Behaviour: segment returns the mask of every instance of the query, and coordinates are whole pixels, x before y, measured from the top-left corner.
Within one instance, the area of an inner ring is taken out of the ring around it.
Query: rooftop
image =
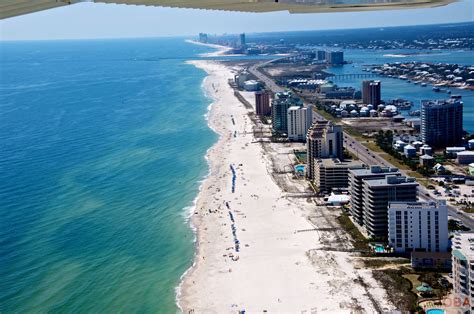
[[[333,193],[328,197],[328,203],[345,203],[349,201],[351,196],[342,194],[341,195],[337,195]]]
[[[400,173],[398,168],[388,167],[375,166],[371,166],[368,170],[367,168],[361,169],[354,169],[349,171],[351,171],[357,176],[367,176],[373,175],[394,174],[398,174]]]
[[[416,251],[411,253],[411,257],[414,258],[434,258],[447,259],[451,259],[451,253],[449,252],[416,252]]]
[[[456,99],[449,98],[444,100],[440,99],[436,100],[421,100],[422,108],[438,108],[452,106],[463,105],[462,101],[460,101]]]
[[[344,160],[342,161],[336,158],[326,158],[322,159],[318,159],[318,162],[322,164],[323,166],[329,168],[329,167],[338,168],[336,167],[346,168],[359,169],[363,168],[363,164],[359,161],[349,160]]]
[[[388,186],[410,186],[414,185],[418,186],[418,184],[414,178],[409,177],[392,175],[389,175],[384,178],[380,179],[371,179],[369,178],[365,180],[365,184],[369,185],[369,186],[374,187],[381,186],[379,187]]]
[[[405,202],[399,201],[389,202],[389,208],[394,209],[403,209],[408,208],[413,209],[417,208],[424,209],[435,208],[446,207],[446,201],[444,200],[437,200],[439,201],[424,202],[418,201],[420,202]]]
[[[466,260],[467,257],[470,260],[474,260],[474,232],[462,232],[456,234],[452,240],[453,244],[453,255],[459,258],[459,259]]]
[[[292,106],[288,108],[288,111],[292,110],[290,111],[298,110],[302,107],[299,106]]]
[[[457,156],[474,156],[474,151],[462,151],[460,152],[459,153],[458,151]]]

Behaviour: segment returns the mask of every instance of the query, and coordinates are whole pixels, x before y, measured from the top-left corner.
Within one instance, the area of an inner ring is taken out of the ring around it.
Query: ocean
[[[206,73],[184,62],[213,49],[185,43],[183,38],[163,39],[5,42],[1,42],[0,108],[0,312],[133,312],[176,313],[175,291],[181,276],[192,263],[194,251],[194,236],[187,220],[201,181],[209,173],[205,153],[217,139],[217,135],[208,128],[205,115],[211,101],[202,93],[202,82]]]
[[[218,137],[207,125],[205,114],[211,101],[203,94],[202,83],[206,73],[184,62],[214,49],[186,43],[183,38],[157,39],[63,41],[0,42],[0,279],[0,312],[113,312],[176,312],[175,290],[183,273],[191,266],[194,253],[194,235],[188,220],[201,181],[209,172],[205,154]],[[442,96],[425,88],[394,79],[382,78],[382,98],[403,97],[417,102],[421,98]],[[393,52],[369,52],[346,51],[346,59],[355,63],[328,70],[337,73],[358,73],[369,64],[405,59],[382,56]],[[474,132],[474,115],[473,92],[452,90],[454,94],[461,93],[465,102],[465,127]],[[472,53],[444,52],[430,55],[426,61],[441,60],[472,63]],[[360,87],[360,78],[335,83]]]

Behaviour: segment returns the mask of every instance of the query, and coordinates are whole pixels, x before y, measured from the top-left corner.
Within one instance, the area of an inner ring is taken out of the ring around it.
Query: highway
[[[380,165],[388,167],[395,167],[377,153],[372,151],[346,132],[344,132],[344,147],[358,158],[362,162],[367,165]],[[248,71],[264,83],[266,87],[275,93],[285,91],[285,89],[277,85],[274,81],[258,70],[261,67],[278,60],[278,59],[258,63],[248,68]],[[467,214],[451,205],[448,205],[448,215],[455,219],[459,219],[464,225],[473,230],[474,230],[474,220]],[[420,183],[418,191],[418,196],[421,201],[435,201],[436,199],[434,195]],[[318,119],[326,120],[322,115],[315,113]],[[400,171],[403,175],[407,175],[405,171],[401,170]]]

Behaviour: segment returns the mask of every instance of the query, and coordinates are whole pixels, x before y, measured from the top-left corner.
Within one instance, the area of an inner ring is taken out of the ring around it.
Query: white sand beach
[[[232,49],[232,48],[225,46],[214,44],[202,43],[198,41],[188,39],[186,42],[197,45],[205,46],[209,47],[214,48],[217,50],[212,52],[202,54],[199,56],[204,57],[213,57],[225,55],[226,53],[227,52]]]
[[[341,244],[343,248],[351,248],[346,234],[335,225],[333,220],[339,213],[309,202],[305,198],[291,197],[288,191],[283,191],[272,173],[275,161],[290,162],[290,154],[280,153],[270,156],[260,143],[255,143],[248,111],[236,97],[228,84],[228,79],[233,77],[232,69],[214,61],[191,61],[195,66],[205,70],[209,75],[205,80],[205,88],[214,101],[209,113],[209,124],[220,136],[220,140],[208,151],[210,174],[203,184],[192,220],[193,225],[197,228],[197,252],[194,265],[183,278],[178,297],[178,303],[184,313],[233,313],[243,310],[250,313],[266,311],[270,312],[303,313],[322,312],[337,313],[362,312],[373,313],[394,308],[386,301],[385,292],[372,277],[370,270],[356,267],[356,254],[350,252],[332,250]],[[232,173],[230,165],[236,169],[235,193],[232,192]],[[332,226],[334,230],[302,232],[298,231]],[[236,252],[235,239],[239,241],[240,250]],[[231,226],[235,225],[235,237]],[[229,210],[234,218],[232,223]]]

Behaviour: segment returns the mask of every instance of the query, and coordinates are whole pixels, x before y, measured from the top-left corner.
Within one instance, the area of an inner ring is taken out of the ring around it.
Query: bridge
[[[338,75],[334,74],[330,74],[327,78],[329,79],[338,80],[344,79],[363,78],[369,78],[378,76],[377,74],[373,73],[361,73],[357,74],[342,74]]]

